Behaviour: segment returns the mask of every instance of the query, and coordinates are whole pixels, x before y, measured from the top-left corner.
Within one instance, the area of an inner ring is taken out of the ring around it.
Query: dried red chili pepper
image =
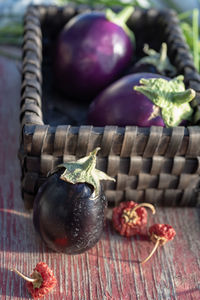
[[[112,220],[113,225],[116,231],[117,231],[123,236],[130,237],[137,234],[140,234],[147,223],[147,212],[145,208],[143,207],[147,207],[151,209],[153,214],[155,214],[155,209],[153,205],[148,203],[142,203],[138,204],[133,201],[124,201],[126,202],[121,202],[118,206],[113,209]]]
[[[153,249],[146,259],[141,262],[142,264],[148,261],[154,253],[158,247],[158,246],[162,246],[167,242],[173,239],[176,234],[175,230],[174,229],[171,225],[165,224],[153,224],[149,229],[150,238],[155,244],[154,248]]]
[[[26,286],[29,292],[32,296],[34,299],[39,298],[41,298],[52,290],[55,286],[57,282],[52,270],[49,268],[47,264],[43,262],[39,262],[34,269],[33,273],[29,277],[23,274],[16,269],[14,268],[10,271],[14,271],[24,279],[26,280]]]

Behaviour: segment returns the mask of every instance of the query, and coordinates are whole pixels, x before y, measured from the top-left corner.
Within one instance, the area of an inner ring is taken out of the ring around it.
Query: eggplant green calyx
[[[134,10],[134,7],[130,6],[126,6],[125,8],[121,10],[118,14],[114,13],[110,8],[106,9],[106,19],[113,23],[114,23],[119,26],[123,28],[123,29],[129,37],[133,45],[135,45],[135,36],[132,30],[130,30],[128,26],[126,24],[127,21],[132,14]]]
[[[184,77],[180,75],[169,81],[165,79],[161,78],[144,79],[144,78],[140,80],[140,86],[135,86],[133,89],[143,94],[153,102],[156,106],[160,108],[161,114],[164,121],[166,127],[173,127],[177,126],[184,120],[190,120],[193,113],[193,110],[190,105],[189,102],[195,97],[196,93],[193,89],[189,89],[185,90],[185,86],[183,81]]]
[[[73,162],[69,162],[59,165],[58,168],[65,168],[64,172],[61,174],[60,179],[73,184],[80,183],[86,183],[91,184],[94,188],[94,190],[95,194],[99,194],[100,190],[100,180],[110,180],[115,181],[115,179],[109,176],[105,173],[97,169],[96,168],[96,156],[97,152],[101,149],[98,147],[92,151],[89,155],[78,160]]]
[[[149,46],[150,45],[145,44],[143,50],[145,54],[147,54],[148,55],[144,57],[139,60],[140,63],[145,63],[150,64],[156,67],[156,68],[160,74],[165,75],[167,71],[169,75],[169,76],[173,77],[176,73],[176,68],[171,64],[169,59],[167,55],[167,45],[166,43],[162,43],[161,47],[160,52],[155,51],[154,49],[150,49]]]

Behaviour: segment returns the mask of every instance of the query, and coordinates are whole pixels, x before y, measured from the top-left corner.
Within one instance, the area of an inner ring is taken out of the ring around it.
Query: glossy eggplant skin
[[[54,70],[55,86],[67,96],[80,101],[89,101],[99,93],[103,89],[112,82],[118,78],[131,61],[133,53],[133,46],[129,37],[121,27],[106,19],[105,14],[100,12],[91,12],[78,15],[71,20],[70,20],[60,33],[56,43],[54,61]]]
[[[60,172],[52,174],[39,190],[34,202],[33,219],[34,227],[48,247],[57,252],[64,252],[67,254],[77,254],[85,252],[96,244],[99,240],[103,231],[104,223],[104,214],[107,203],[102,187],[100,192],[96,197],[93,191],[93,187],[86,183],[81,183],[71,184],[60,179]]]

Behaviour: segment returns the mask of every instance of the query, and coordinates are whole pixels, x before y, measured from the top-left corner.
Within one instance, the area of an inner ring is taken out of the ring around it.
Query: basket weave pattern
[[[97,147],[101,148],[98,154],[97,168],[116,178],[116,182],[106,182],[104,188],[110,205],[115,205],[120,201],[125,200],[144,201],[159,205],[173,206],[178,205],[190,205],[194,206],[200,204],[199,184],[200,166],[200,134],[199,121],[200,77],[194,67],[192,59],[179,28],[177,18],[173,11],[136,10],[128,23],[129,27],[136,33],[141,31],[141,26],[153,27],[154,23],[160,25],[163,36],[163,40],[167,42],[170,59],[176,67],[179,73],[184,74],[186,86],[196,90],[197,95],[191,104],[195,110],[194,117],[194,126],[185,127],[165,128],[160,127],[142,128],[135,126],[118,127],[114,126],[97,127],[83,125],[79,126],[65,125],[52,126],[44,123],[42,109],[42,79],[43,39],[51,24],[50,36],[56,33],[70,18],[79,13],[81,8],[70,6],[64,8],[39,6],[30,6],[27,12],[24,22],[23,65],[21,95],[21,143],[19,154],[22,170],[22,193],[26,208],[31,208],[38,189],[45,180],[48,172],[58,164],[64,162],[84,156]],[[148,38],[156,35],[155,31],[144,33],[144,38],[148,33]],[[143,41],[139,40],[138,47],[142,47]]]

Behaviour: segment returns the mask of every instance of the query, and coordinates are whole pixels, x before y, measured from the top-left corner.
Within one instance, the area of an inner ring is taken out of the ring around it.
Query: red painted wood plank
[[[185,300],[192,299],[196,300],[200,299],[200,215],[200,209],[194,208],[157,208],[157,215],[149,217],[149,224],[156,222],[169,223],[176,229],[177,235],[174,240],[159,248],[155,255],[144,266],[137,263],[147,256],[154,245],[146,239],[138,238],[125,238],[118,235],[112,228],[109,213],[102,238],[96,246],[86,253],[74,256],[54,253],[45,246],[36,235],[33,227],[31,215],[24,210],[20,192],[20,169],[17,154],[19,139],[19,110],[20,88],[20,74],[15,63],[0,57],[0,126],[1,130],[0,139],[0,226],[1,233],[0,238],[0,299],[28,299],[29,295],[25,288],[23,280],[8,270],[14,266],[23,272],[29,274],[35,266],[38,261],[45,261],[54,271],[58,280],[58,284],[55,290],[44,299],[101,300],[111,300],[146,299],[151,300],[158,299],[162,300],[169,299]]]

